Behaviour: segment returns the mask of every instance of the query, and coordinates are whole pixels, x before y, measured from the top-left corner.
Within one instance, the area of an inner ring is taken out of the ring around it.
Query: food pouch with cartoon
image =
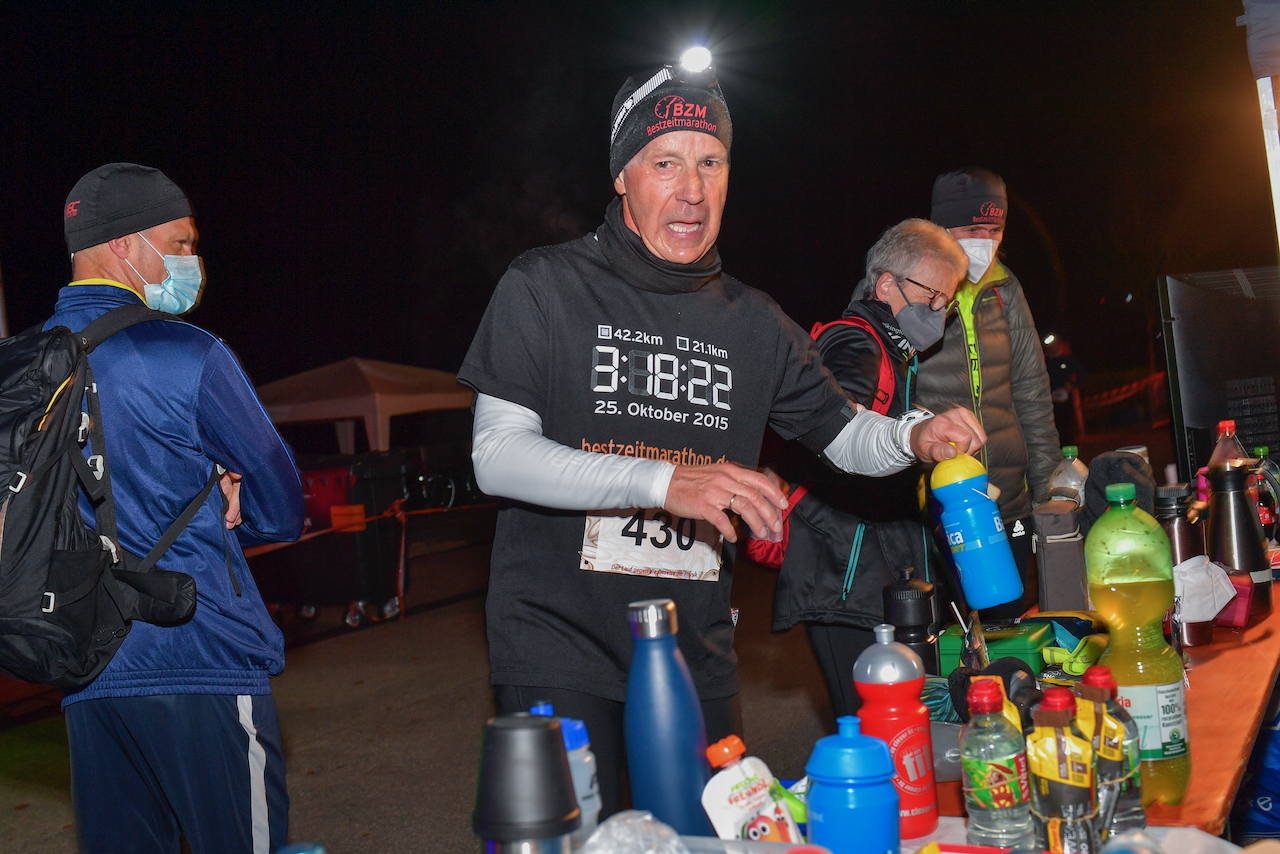
[[[702,804],[719,838],[727,840],[740,839],[765,842],[804,842],[792,817],[780,787],[763,761],[756,757],[743,757],[745,747],[739,736],[731,735],[707,748],[707,756],[712,766],[720,769],[707,784],[702,795]]]
[[[1071,724],[1076,700],[1067,688],[1054,686],[1046,689],[1044,698],[1034,713],[1035,728],[1027,743],[1032,789],[1032,811],[1036,829],[1037,844],[1044,850],[1056,854],[1093,854],[1097,850],[1093,821],[1095,810],[1093,752],[1090,742]]]

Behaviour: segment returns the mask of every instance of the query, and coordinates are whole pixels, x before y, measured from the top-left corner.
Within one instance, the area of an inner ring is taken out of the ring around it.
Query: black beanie
[[[633,78],[628,78],[615,97],[611,116],[610,178],[615,178],[633,157],[653,139],[668,132],[687,130],[699,131],[715,136],[729,149],[732,137],[732,127],[728,109],[718,82],[700,86],[679,81],[670,66],[664,66],[639,86]]]
[[[952,171],[938,177],[933,185],[931,220],[937,225],[948,228],[979,224],[1004,224],[1008,207],[1005,184],[999,176],[989,170],[978,168],[969,168]]]
[[[83,176],[71,190],[64,208],[64,235],[70,252],[75,252],[129,234],[192,215],[193,209],[185,193],[159,170],[130,163],[112,163],[100,167]]]

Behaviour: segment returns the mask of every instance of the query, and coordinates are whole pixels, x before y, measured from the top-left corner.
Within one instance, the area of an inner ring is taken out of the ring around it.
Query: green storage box
[[[1055,643],[1055,635],[1049,623],[1023,623],[1008,628],[986,629],[985,636],[990,659],[1012,656],[1023,660],[1031,670],[1031,675],[1038,676],[1044,668],[1042,649]],[[963,646],[963,631],[959,625],[951,625],[943,631],[939,639],[941,675],[947,676],[960,665],[960,653]]]

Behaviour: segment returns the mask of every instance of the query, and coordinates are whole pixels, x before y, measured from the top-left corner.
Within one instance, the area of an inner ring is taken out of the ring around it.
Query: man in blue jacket
[[[256,589],[241,548],[244,544],[297,539],[304,519],[301,485],[290,450],[276,433],[234,354],[215,336],[187,322],[157,321],[134,326],[108,339],[89,358],[99,391],[121,546],[144,556],[206,482],[217,463],[227,470],[220,483],[230,509],[213,495],[160,561],[161,568],[188,573],[197,582],[198,602],[193,618],[173,628],[136,622],[112,661],[94,682],[63,700],[70,746],[73,803],[82,852],[177,852],[183,835],[193,850],[267,854],[286,842],[288,804],[278,722],[269,680],[283,669],[283,641]],[[73,187],[64,209],[64,233],[72,255],[73,281],[60,292],[54,314],[45,325],[79,330],[114,307],[137,303],[178,314],[191,310],[200,296],[202,277],[191,205],[183,191],[156,169],[115,162],[90,172]],[[86,495],[80,509],[90,525],[95,517]]]

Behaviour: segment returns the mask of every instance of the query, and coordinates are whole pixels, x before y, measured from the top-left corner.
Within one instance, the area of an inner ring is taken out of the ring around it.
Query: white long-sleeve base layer
[[[543,436],[541,417],[529,408],[484,394],[478,394],[475,407],[472,456],[477,484],[484,493],[555,509],[587,511],[602,508],[662,508],[675,466],[668,462],[581,451]],[[915,460],[910,450],[908,425],[857,406],[856,414],[822,453],[833,464],[847,472],[881,477],[899,471]]]

